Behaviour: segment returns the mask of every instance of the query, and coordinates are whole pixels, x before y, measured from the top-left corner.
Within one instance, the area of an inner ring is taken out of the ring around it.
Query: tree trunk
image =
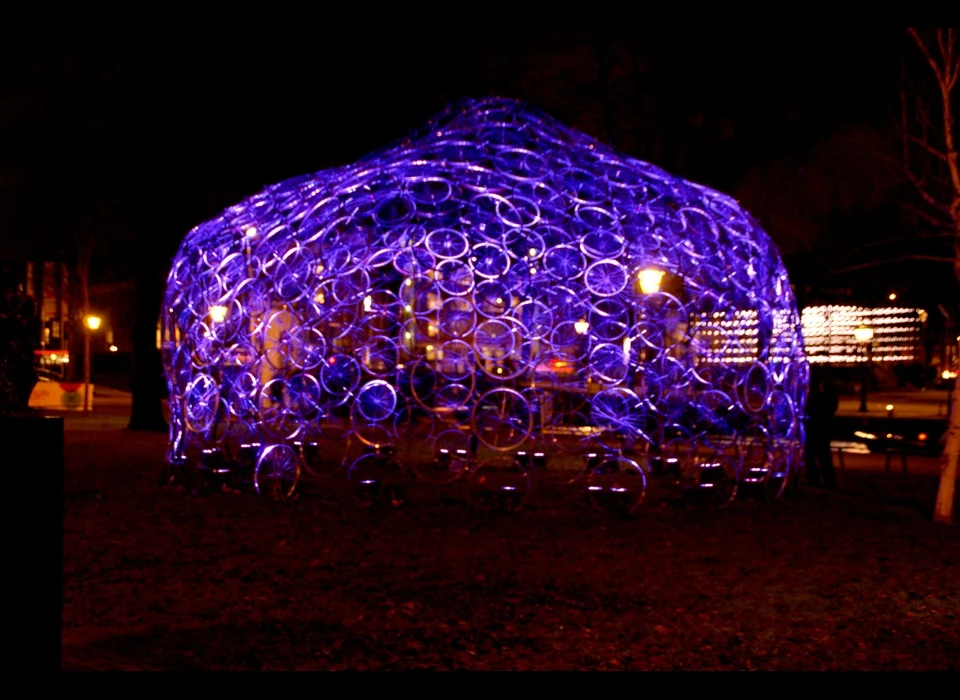
[[[165,432],[167,428],[162,409],[163,387],[163,372],[160,352],[156,346],[156,328],[159,318],[164,288],[162,275],[158,273],[150,256],[144,255],[137,265],[135,317],[133,340],[133,353],[132,410],[128,428],[134,430]]]
[[[88,227],[77,240],[76,277],[77,284],[76,292],[79,297],[79,304],[77,308],[72,310],[73,321],[68,352],[71,354],[72,366],[69,371],[74,380],[86,381],[89,360],[86,340],[88,331],[85,324],[85,318],[90,312],[89,281],[89,273],[93,250],[93,238]],[[65,329],[61,326],[61,338],[64,338]],[[77,361],[82,358],[82,365]]]
[[[908,178],[914,185],[920,197],[934,210],[946,211],[952,221],[954,240],[954,268],[957,279],[960,280],[960,158],[954,132],[955,124],[953,112],[954,104],[953,92],[960,78],[960,57],[955,52],[958,31],[952,28],[936,30],[936,45],[940,52],[939,60],[930,50],[916,28],[908,28],[908,32],[925,58],[936,80],[942,99],[943,149],[930,144],[925,128],[917,137],[908,132],[906,99],[901,91],[901,123],[904,163]],[[960,409],[955,405],[959,400],[954,397],[941,465],[941,475],[934,515],[935,522],[951,523],[953,519],[954,499],[960,450]],[[946,192],[935,195],[924,178],[919,176],[911,169],[909,151],[911,144],[919,145],[928,156],[945,164],[948,176]],[[943,349],[946,356],[947,344]]]
[[[941,477],[935,506],[934,517],[935,522],[952,523],[958,467],[958,458],[960,458],[960,408],[957,404],[960,397],[954,392],[946,441],[941,461]]]

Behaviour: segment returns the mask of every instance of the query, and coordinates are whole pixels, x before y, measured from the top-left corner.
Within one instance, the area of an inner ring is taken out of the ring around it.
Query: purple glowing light
[[[536,447],[535,458],[559,449],[593,456],[639,447],[664,454],[711,452],[723,440],[737,456],[738,477],[755,463],[776,464],[778,475],[799,469],[808,370],[794,298],[778,252],[757,223],[733,199],[616,152],[538,112],[506,99],[484,99],[450,107],[414,136],[350,165],[288,180],[247,199],[189,232],[172,264],[165,295],[162,350],[171,399],[170,460],[181,461],[202,450],[230,454],[230,443],[259,451],[258,464],[298,477],[304,442],[321,454],[341,445],[346,468],[364,451],[411,441],[437,457],[455,455],[468,461]]]

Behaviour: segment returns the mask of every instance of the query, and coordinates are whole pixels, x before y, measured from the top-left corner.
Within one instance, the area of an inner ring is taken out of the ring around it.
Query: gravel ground
[[[629,520],[594,511],[577,496],[545,491],[518,514],[479,514],[431,489],[411,493],[411,501],[396,511],[370,512],[354,505],[346,488],[310,489],[292,505],[228,493],[199,496],[158,490],[165,436],[113,430],[67,432],[63,653],[64,670],[423,669],[522,670],[597,669],[927,670],[960,668],[960,538],[957,528],[930,523],[936,477],[846,471],[839,493],[803,488],[774,503],[738,502],[728,509],[692,510],[650,503]]]

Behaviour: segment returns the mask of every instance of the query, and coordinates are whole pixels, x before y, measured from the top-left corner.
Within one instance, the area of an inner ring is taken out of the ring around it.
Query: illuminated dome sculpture
[[[652,475],[678,486],[712,489],[722,504],[731,501],[739,483],[766,485],[779,495],[787,474],[799,468],[808,373],[794,298],[777,249],[755,221],[731,198],[621,154],[537,111],[500,98],[466,102],[447,109],[416,135],[351,165],[277,183],[189,232],[173,262],[163,309],[163,350],[172,411],[169,462],[222,472],[248,469],[257,488],[288,495],[301,474],[327,475],[341,470],[358,484],[381,484],[400,462],[426,481],[447,482],[467,472],[474,483],[522,495],[538,462],[587,465],[568,472],[595,497],[625,493],[635,507]]]

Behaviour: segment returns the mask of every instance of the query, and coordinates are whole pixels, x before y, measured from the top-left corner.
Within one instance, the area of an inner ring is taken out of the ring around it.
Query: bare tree
[[[958,28],[932,30],[928,32],[910,28],[908,32],[932,72],[940,99],[927,100],[920,90],[908,91],[906,84],[901,87],[900,104],[900,128],[903,160],[906,176],[912,184],[919,200],[916,215],[935,229],[953,236],[954,272],[960,282],[960,167],[958,163],[957,138],[954,116],[956,88],[960,74],[960,49],[957,45]],[[941,476],[934,517],[937,522],[952,522],[954,497],[960,453],[960,409],[955,405],[952,409],[941,466]]]

